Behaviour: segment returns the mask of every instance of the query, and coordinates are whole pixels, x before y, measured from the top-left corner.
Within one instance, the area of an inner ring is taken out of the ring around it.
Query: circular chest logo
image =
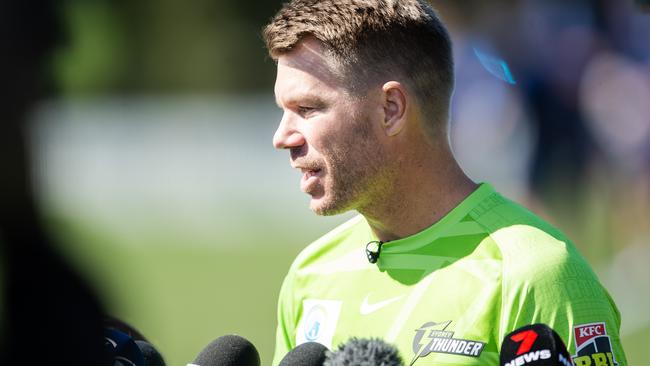
[[[320,334],[322,334],[324,328],[326,323],[327,317],[327,313],[325,308],[321,305],[317,305],[312,307],[307,314],[305,324],[304,331],[305,339],[309,341],[313,341],[317,340]]]

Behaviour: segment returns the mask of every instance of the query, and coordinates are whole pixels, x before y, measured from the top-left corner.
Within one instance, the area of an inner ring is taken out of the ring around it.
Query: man
[[[455,161],[448,139],[449,106],[454,81],[450,39],[444,27],[428,4],[415,0],[293,0],[283,7],[263,32],[270,55],[277,61],[276,100],[284,113],[273,140],[276,148],[289,150],[291,166],[302,171],[301,189],[310,196],[311,210],[325,216],[356,209],[361,214],[306,247],[292,265],[280,291],[276,352],[272,364],[276,365],[289,350],[302,342],[317,341],[331,348],[352,337],[379,337],[396,345],[407,363],[418,365],[497,365],[502,338],[512,330],[530,323],[547,323],[563,337],[578,365],[627,364],[619,340],[620,317],[616,307],[576,248],[558,231],[528,211],[496,193],[490,185],[472,183]]]

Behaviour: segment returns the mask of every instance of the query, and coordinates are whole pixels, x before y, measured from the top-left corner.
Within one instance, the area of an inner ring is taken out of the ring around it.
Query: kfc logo
[[[619,366],[614,355],[610,339],[607,334],[604,321],[603,322],[593,323],[578,325],[574,327],[574,332],[576,347],[576,354],[572,357],[573,361],[576,366]]]
[[[593,338],[593,337],[602,336],[606,335],[605,323],[592,323],[578,326],[574,328],[575,337],[576,341],[576,345],[579,347],[585,342]]]

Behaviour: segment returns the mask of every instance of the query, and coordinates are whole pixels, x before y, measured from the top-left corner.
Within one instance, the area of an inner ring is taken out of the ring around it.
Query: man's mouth
[[[317,174],[322,170],[317,168],[315,169],[301,169],[301,171],[306,178],[317,175]]]
[[[321,175],[322,170],[319,168],[300,168],[301,172],[303,173],[301,181],[301,190],[306,193],[308,193],[313,190],[314,187],[317,183],[322,174]]]

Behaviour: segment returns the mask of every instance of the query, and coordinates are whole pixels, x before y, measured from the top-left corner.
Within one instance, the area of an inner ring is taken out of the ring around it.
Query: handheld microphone
[[[118,318],[110,316],[105,316],[104,321],[104,326],[105,332],[113,331],[107,334],[113,335],[118,334],[123,338],[125,336],[129,339],[133,340],[143,358],[145,366],[166,366],[162,356],[150,342],[134,327],[126,322]],[[105,348],[109,346],[113,347],[107,338]],[[132,344],[128,342],[129,346],[133,348]],[[133,366],[129,363],[126,363],[130,366]],[[137,353],[135,350],[133,352]]]
[[[104,348],[106,356],[108,360],[108,364],[112,366],[145,366],[145,360],[138,346],[132,338],[123,332],[113,329],[104,329]]]
[[[537,366],[574,366],[571,358],[563,341],[555,331],[546,325],[542,324],[533,324],[519,328],[505,336],[502,344],[500,356],[500,366],[522,366],[526,365]]]
[[[187,366],[260,366],[260,358],[258,352],[252,343],[240,336],[234,335],[226,335],[216,339],[206,346],[198,355],[192,363],[187,364]]]
[[[162,356],[155,348],[152,344],[142,340],[135,340],[136,344],[140,350],[144,358],[146,366],[166,366],[166,365]]]
[[[366,339],[352,338],[339,346],[335,352],[327,352],[325,361],[323,366],[404,366],[403,362],[396,347],[376,338]]]
[[[320,343],[314,342],[307,342],[299,345],[286,354],[279,364],[279,366],[322,366],[325,360],[328,349]]]

